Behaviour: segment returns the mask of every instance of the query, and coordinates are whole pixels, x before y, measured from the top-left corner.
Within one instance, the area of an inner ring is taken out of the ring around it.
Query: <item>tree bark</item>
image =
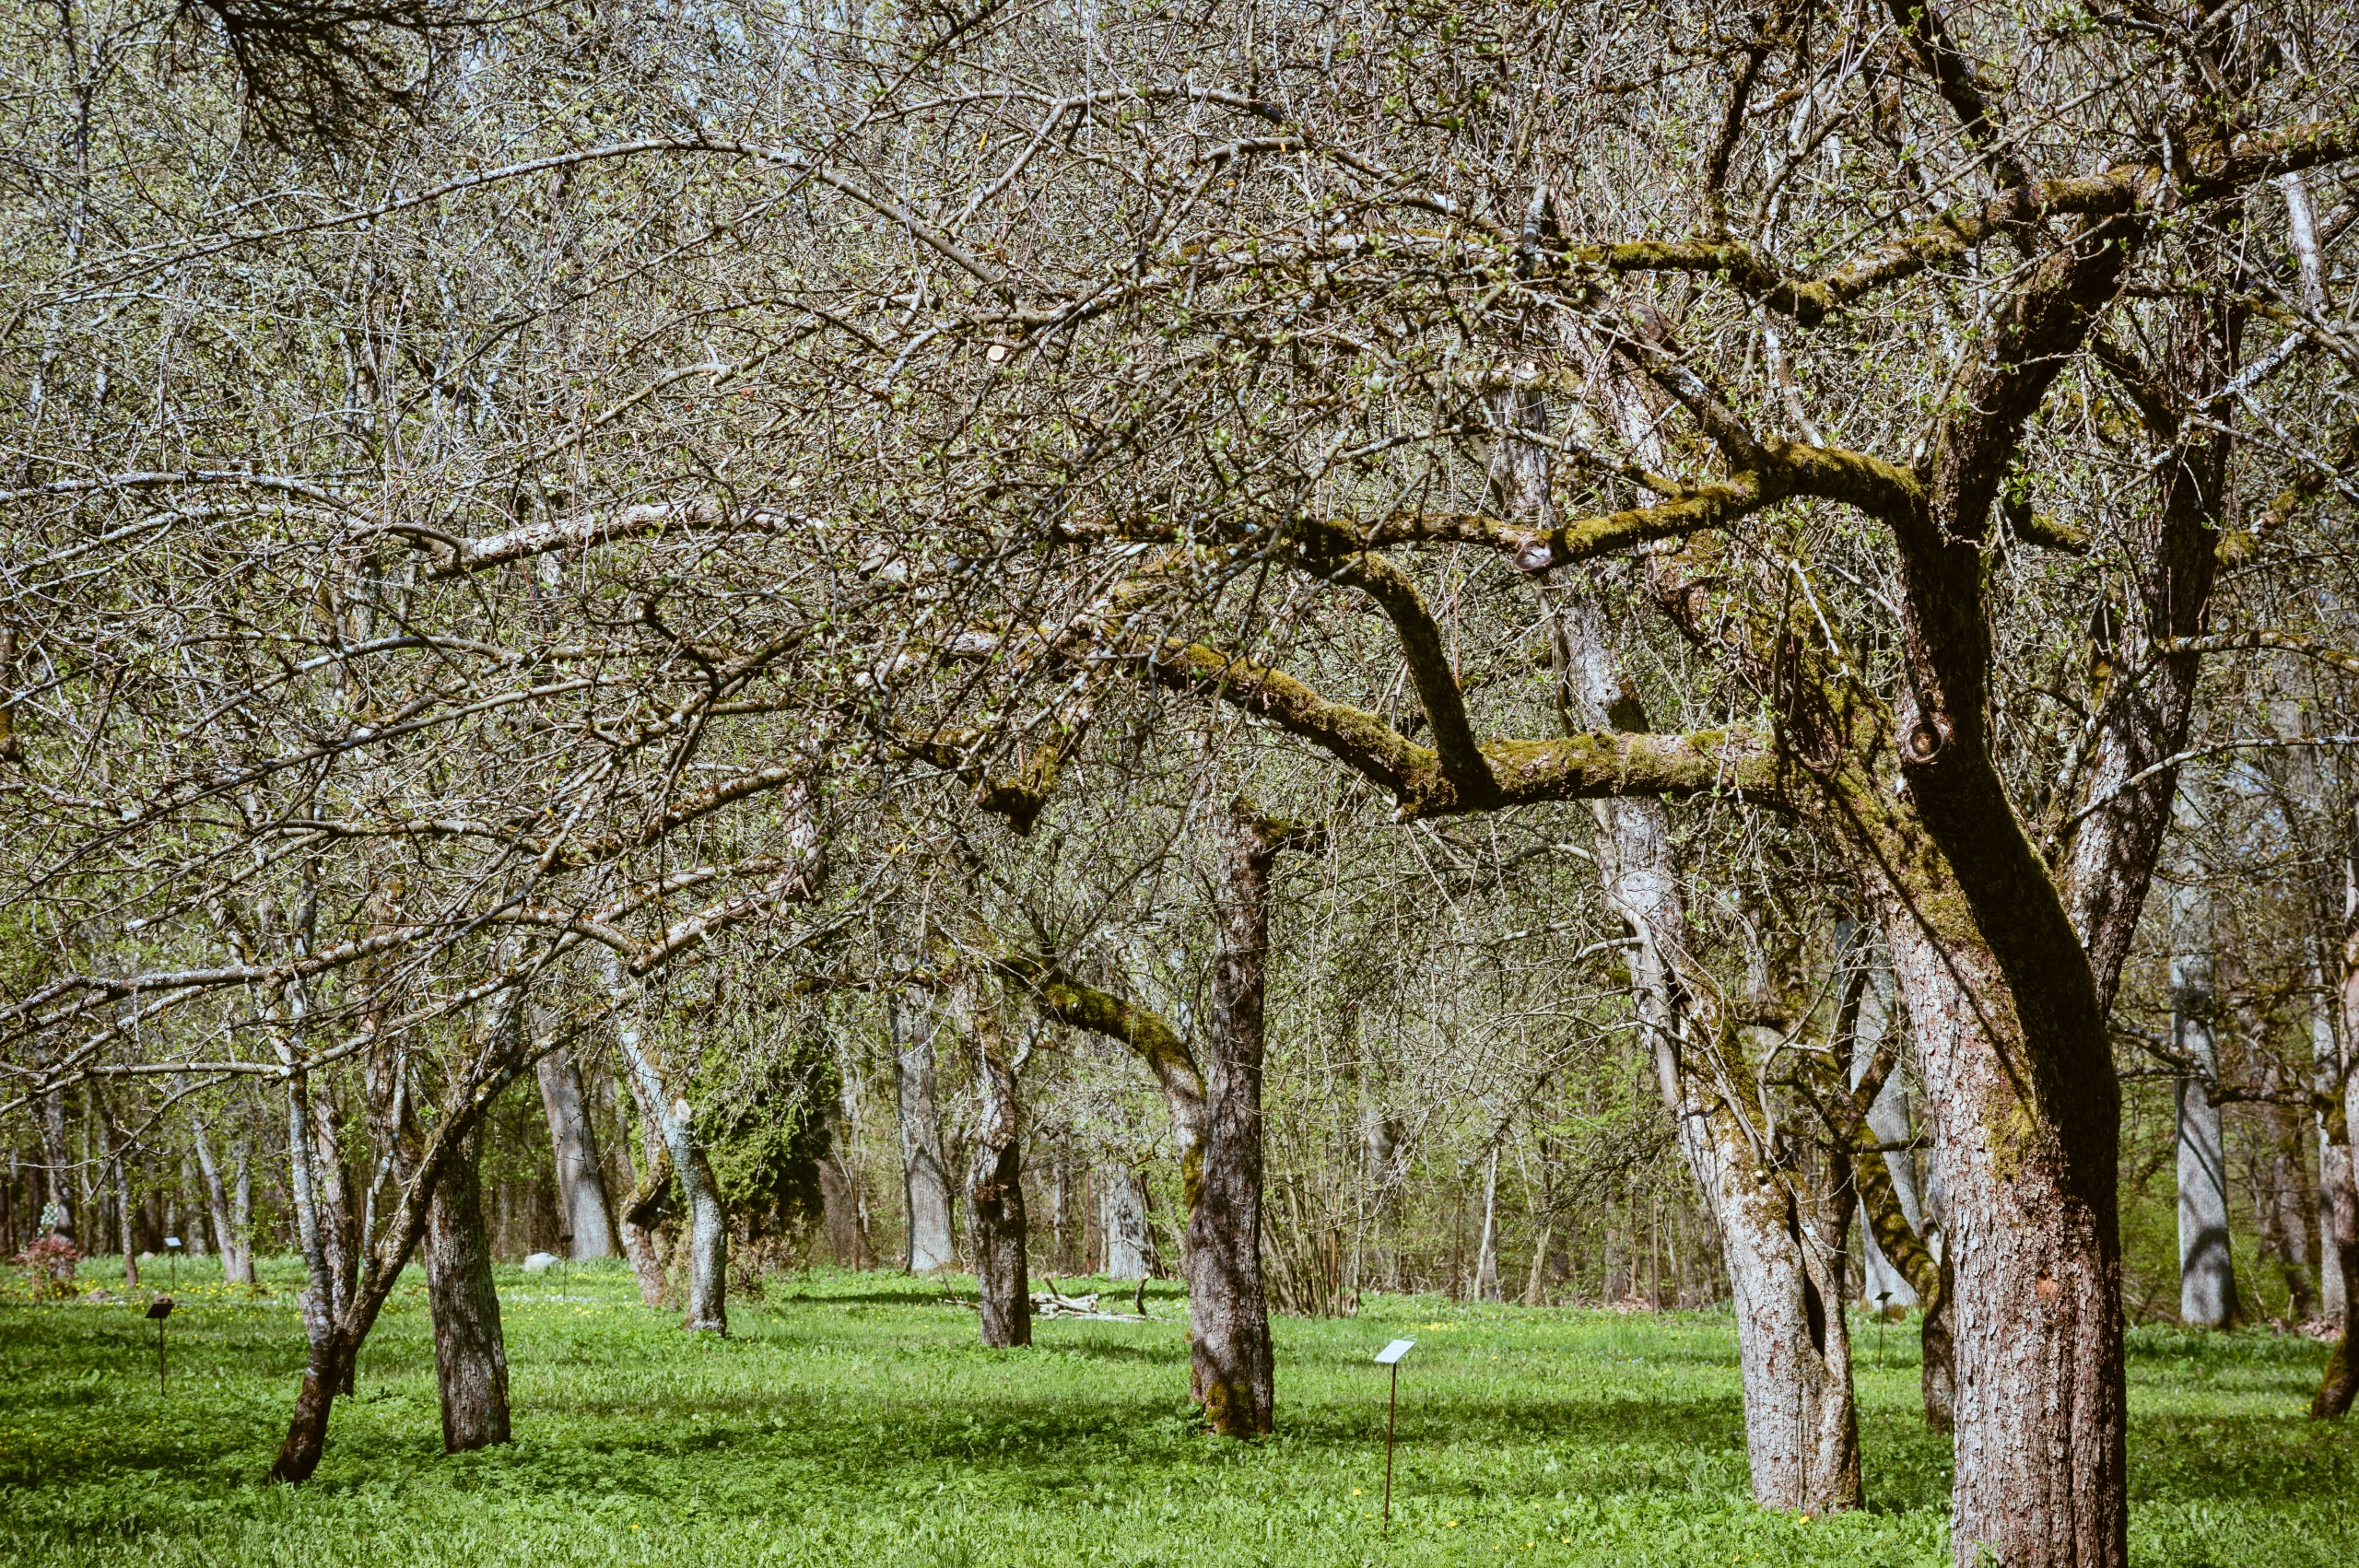
[[[76,1239],[75,1204],[67,1176],[69,1163],[66,1140],[64,1089],[53,1088],[44,1095],[41,1131],[47,1200],[43,1209],[42,1227],[47,1235]]]
[[[668,1305],[669,1295],[663,1252],[655,1229],[670,1182],[668,1159],[651,1119],[641,1113],[638,1118],[650,1178],[642,1183],[633,1171],[627,1136],[617,1152],[628,1190],[616,1212],[622,1250],[633,1269],[644,1306],[661,1308]],[[619,1083],[612,1084],[619,1106],[624,1100],[636,1101]]]
[[[627,1196],[617,1213],[625,1252],[632,1266],[644,1306],[660,1309],[670,1305],[671,1296],[661,1237],[662,1227],[670,1212],[669,1197],[672,1187],[672,1162],[649,1117],[641,1117],[651,1149],[647,1161],[648,1174]]]
[[[1220,862],[1219,947],[1215,955],[1205,1042],[1205,1130],[1202,1198],[1190,1213],[1185,1263],[1190,1283],[1192,1397],[1203,1407],[1210,1429],[1225,1436],[1255,1436],[1271,1432],[1273,1413],[1273,1355],[1260,1261],[1263,1163],[1262,1097],[1268,912],[1271,872],[1280,849],[1298,839],[1289,825],[1266,821],[1240,808],[1240,818]]]
[[[2341,1038],[2334,1072],[2320,1074],[2318,1103],[2326,1157],[2322,1160],[2321,1188],[2327,1197],[2332,1245],[2323,1250],[2339,1259],[2341,1289],[2340,1332],[2310,1408],[2312,1419],[2340,1419],[2347,1414],[2359,1392],[2359,1071],[2353,1071],[2354,1056],[2359,1056],[2359,823],[2353,823],[2345,860],[2345,922],[2338,989]]]
[[[2126,1399],[2120,1320],[2117,1176],[2118,1102],[2101,1030],[2092,1027],[2087,1055],[2105,1071],[2070,1085],[2082,1107],[2076,1117],[2058,1114],[2068,1086],[2048,1080],[2050,1103],[2035,1106],[2024,1069],[2030,1061],[1999,962],[1964,931],[1926,932],[1919,906],[1895,898],[1883,914],[1927,1084],[1946,1207],[1943,1266],[1953,1280],[1957,1455],[1954,1540],[1962,1565],[1984,1549],[2004,1564],[2119,1564],[2126,1555]]]
[[[860,1223],[860,1197],[851,1129],[839,1107],[831,1107],[824,1120],[828,1148],[817,1164],[822,1199],[822,1227],[836,1266],[854,1270],[864,1268]]]
[[[481,1201],[479,1172],[480,1127],[459,1142],[433,1188],[424,1241],[445,1452],[459,1453],[511,1441],[511,1424],[504,1340]]]
[[[896,1045],[896,1082],[908,1218],[906,1269],[912,1273],[931,1273],[951,1265],[954,1259],[948,1183],[937,1101],[932,1020],[920,1014],[906,999],[896,999],[890,1019]]]
[[[561,1211],[570,1239],[569,1258],[576,1261],[610,1258],[617,1251],[594,1129],[587,1113],[579,1071],[569,1053],[557,1049],[540,1059],[535,1071],[554,1152],[556,1181]]]
[[[970,1011],[977,1048],[981,1115],[967,1186],[968,1209],[978,1280],[981,1342],[987,1349],[1027,1346],[1032,1342],[1027,1254],[1027,1221],[1022,1187],[1021,1141],[1015,1067],[1008,1059],[1003,1038],[985,1002],[978,1000]]]
[[[1893,1024],[1890,967],[1879,951],[1862,988],[1852,1045],[1851,1085],[1855,1088],[1863,1081]],[[1918,1307],[1920,1299],[1904,1270],[1888,1257],[1879,1240],[1879,1227],[1866,1219],[1863,1199],[1863,1298],[1881,1309]],[[1864,1124],[1880,1145],[1906,1144],[1915,1132],[1902,1073],[1891,1071],[1885,1075],[1865,1116]],[[1910,1230],[1921,1235],[1925,1227],[1910,1153],[1904,1149],[1889,1152],[1865,1151],[1857,1157],[1877,1161],[1893,1191],[1895,1202]]]
[[[333,1272],[329,1262],[313,1176],[314,1147],[310,1133],[308,1074],[295,1068],[288,1080],[289,1189],[296,1223],[298,1247],[305,1267],[305,1281],[297,1301],[306,1334],[309,1365],[324,1374],[339,1374],[323,1397],[345,1391],[341,1375],[346,1366],[331,1352],[337,1315]],[[316,1419],[324,1433],[325,1406],[307,1416],[306,1408],[299,1399],[299,1421]],[[282,1057],[293,1062],[287,1047],[280,1046]]]

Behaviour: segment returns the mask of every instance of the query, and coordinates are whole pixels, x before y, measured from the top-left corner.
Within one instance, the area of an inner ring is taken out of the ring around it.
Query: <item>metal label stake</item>
[[[159,1398],[165,1394],[167,1375],[165,1335],[165,1323],[174,1307],[174,1301],[170,1295],[163,1295],[152,1301],[145,1315],[147,1318],[156,1322],[158,1329]]]
[[[1392,1487],[1393,1459],[1396,1423],[1399,1363],[1414,1346],[1417,1341],[1404,1339],[1391,1341],[1374,1358],[1377,1364],[1387,1366],[1391,1371],[1391,1388],[1388,1406],[1387,1451],[1382,1519],[1384,1531],[1389,1533],[1390,1504]]]

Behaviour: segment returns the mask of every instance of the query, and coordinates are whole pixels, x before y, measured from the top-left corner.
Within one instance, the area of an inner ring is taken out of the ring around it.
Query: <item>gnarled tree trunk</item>
[[[974,1006],[972,1021],[977,1046],[981,1113],[967,1188],[968,1210],[978,1279],[981,1342],[987,1349],[1028,1346],[1032,1338],[1027,1264],[1027,1221],[1022,1187],[1021,1144],[1015,1066],[1007,1057],[1004,1040],[985,1002]]]
[[[1260,1263],[1263,1162],[1262,1097],[1269,889],[1273,865],[1280,849],[1298,840],[1295,829],[1244,813],[1220,862],[1219,944],[1213,975],[1205,1050],[1203,1191],[1189,1218],[1186,1266],[1190,1283],[1192,1396],[1203,1405],[1211,1430],[1227,1436],[1255,1436],[1272,1431],[1274,1396],[1273,1353]]]
[[[479,1175],[480,1127],[460,1141],[434,1184],[423,1241],[445,1449],[454,1454],[511,1441],[511,1428],[504,1340],[481,1200]]]

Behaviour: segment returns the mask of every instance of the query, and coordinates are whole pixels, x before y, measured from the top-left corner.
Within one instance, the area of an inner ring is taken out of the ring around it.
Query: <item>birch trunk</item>
[[[897,999],[890,1019],[896,1043],[896,1081],[908,1221],[906,1268],[911,1273],[932,1273],[951,1265],[954,1260],[948,1183],[937,1101],[932,1019],[918,1016],[906,999]]]
[[[553,1147],[557,1187],[562,1215],[570,1239],[569,1257],[575,1262],[614,1257],[617,1251],[605,1184],[594,1129],[587,1112],[579,1071],[569,1053],[559,1049],[544,1056],[536,1065],[536,1076]]]

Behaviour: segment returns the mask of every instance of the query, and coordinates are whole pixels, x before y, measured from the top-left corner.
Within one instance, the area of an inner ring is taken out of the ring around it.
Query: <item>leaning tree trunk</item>
[[[1713,1024],[1698,1015],[1679,970],[1689,951],[1668,812],[1658,800],[1625,798],[1594,802],[1599,870],[1607,905],[1625,924],[1635,942],[1628,957],[1634,999],[1681,1153],[1720,1235],[1738,1331],[1752,1495],[1761,1506],[1820,1514],[1860,1507],[1863,1502],[1852,1377],[1842,1288],[1842,1237],[1829,1235],[1832,1220],[1794,1197],[1787,1181],[1765,1166],[1758,1132],[1718,1084],[1750,1080],[1741,1064],[1731,1073]],[[1644,706],[1620,667],[1598,607],[1585,592],[1567,583],[1557,623],[1568,720],[1638,731],[1648,727]],[[1526,411],[1521,423],[1536,425],[1536,411]]]
[[[896,1082],[908,1215],[906,1266],[910,1273],[930,1273],[949,1266],[954,1260],[948,1183],[937,1101],[932,1020],[914,1016],[907,1000],[897,999],[890,1018],[896,1044]]]
[[[985,1002],[976,1006],[973,1022],[978,1048],[981,1117],[966,1192],[980,1297],[981,1342],[987,1349],[1028,1346],[1032,1340],[1027,1258],[1027,1220],[1022,1188],[1021,1143],[1015,1069],[1007,1057],[1004,1041]]]
[[[1289,827],[1246,814],[1222,856],[1219,928],[1205,1044],[1205,1107],[1202,1195],[1189,1219],[1185,1264],[1190,1284],[1192,1397],[1203,1405],[1210,1429],[1225,1436],[1254,1436],[1271,1432],[1273,1409],[1273,1352],[1262,1277],[1261,1241],[1263,1163],[1262,1098],[1269,890],[1274,858],[1292,840]]]
[[[586,1109],[580,1073],[569,1053],[558,1049],[542,1058],[535,1067],[539,1088],[552,1141],[557,1193],[570,1244],[569,1258],[576,1262],[614,1257],[617,1250],[595,1132]]]
[[[692,1107],[667,1087],[665,1071],[655,1046],[645,1037],[640,1015],[640,999],[638,983],[628,976],[618,958],[610,954],[606,960],[609,993],[615,1002],[616,1038],[641,1110],[656,1125],[687,1211],[687,1304],[683,1327],[688,1330],[726,1335],[726,1219],[705,1153],[694,1131]]]
[[[652,1119],[643,1114],[639,1117],[643,1151],[650,1175],[643,1182],[633,1173],[628,1137],[618,1149],[624,1179],[631,1186],[616,1211],[621,1248],[631,1266],[645,1306],[661,1309],[669,1304],[669,1290],[657,1228],[670,1182],[669,1160]]]
[[[511,1423],[504,1340],[481,1200],[479,1172],[480,1127],[460,1141],[433,1188],[423,1243],[446,1452],[456,1453],[510,1442]]]

